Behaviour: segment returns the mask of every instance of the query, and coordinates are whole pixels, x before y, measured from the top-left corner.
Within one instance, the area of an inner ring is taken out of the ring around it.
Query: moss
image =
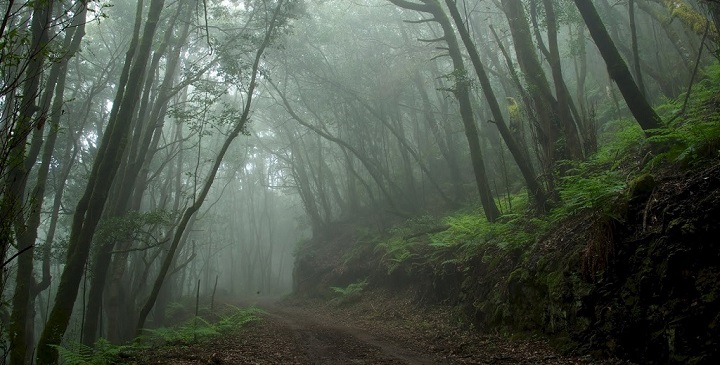
[[[629,185],[629,192],[630,200],[645,200],[650,195],[657,185],[655,178],[652,174],[647,173],[639,176],[632,180]]]

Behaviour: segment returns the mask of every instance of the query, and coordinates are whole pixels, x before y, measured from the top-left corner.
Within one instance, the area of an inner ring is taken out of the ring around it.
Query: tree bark
[[[137,179],[141,169],[146,162],[152,160],[154,152],[149,153],[152,135],[155,130],[162,127],[164,119],[161,112],[166,107],[179,62],[179,57],[189,30],[190,22],[186,22],[170,54],[166,55],[166,66],[164,80],[157,93],[157,97],[152,102],[143,100],[146,108],[152,107],[152,111],[147,115],[141,111],[140,115],[136,118],[133,139],[124,170],[115,184],[117,189],[108,205],[109,211],[107,217],[123,217],[128,211],[140,209],[140,205],[132,197],[134,193],[142,195],[146,188],[146,181]],[[111,264],[112,252],[119,243],[114,241],[104,245],[97,252],[93,261],[93,272],[83,333],[83,344],[92,345],[97,338],[97,329],[102,299],[102,294],[106,284],[107,275],[111,266],[117,264],[125,266],[128,255],[127,250],[132,242],[123,242],[119,244],[118,250],[124,252],[116,256],[115,263]],[[174,19],[188,18],[184,11],[187,7],[187,1],[180,1],[176,12],[165,33],[163,43],[156,52],[157,58],[165,54],[172,35],[176,32]],[[120,309],[107,303],[105,309],[111,321],[123,320],[116,315]],[[147,73],[148,79],[153,78],[156,64],[152,64]],[[110,339],[125,340],[118,334],[109,334]],[[117,277],[109,285],[122,285]],[[145,87],[145,93],[149,94],[150,87],[149,82]]]
[[[578,130],[578,123],[581,121],[573,119],[579,117],[565,83],[562,71],[561,62],[558,44],[558,27],[554,4],[552,0],[543,0],[546,17],[548,38],[549,56],[549,62],[554,83],[558,107],[558,115],[562,125],[562,133],[566,140],[570,156],[574,159],[579,160],[583,159],[583,153],[582,142]]]

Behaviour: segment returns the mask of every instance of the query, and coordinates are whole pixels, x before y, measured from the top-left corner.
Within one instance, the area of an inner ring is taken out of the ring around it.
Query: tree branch
[[[437,20],[434,18],[423,18],[425,19],[413,20],[403,20],[404,23],[413,24],[419,24],[431,22]]]
[[[395,5],[399,7],[411,10],[413,10],[421,12],[431,12],[432,9],[430,5],[425,4],[420,4],[404,0],[387,0],[389,1]]]
[[[428,43],[441,42],[446,40],[445,36],[433,39],[422,39],[418,38],[417,41],[422,42]]]

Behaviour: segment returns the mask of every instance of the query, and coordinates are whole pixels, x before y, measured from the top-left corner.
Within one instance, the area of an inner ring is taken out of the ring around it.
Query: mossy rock
[[[646,200],[650,196],[657,185],[657,182],[652,174],[642,174],[631,181],[629,185],[629,197],[630,201],[642,201]]]

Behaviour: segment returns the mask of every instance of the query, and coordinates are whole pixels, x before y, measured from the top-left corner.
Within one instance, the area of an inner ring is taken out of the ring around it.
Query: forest
[[[720,0],[0,0],[0,349],[0,364],[720,364],[720,191]]]

